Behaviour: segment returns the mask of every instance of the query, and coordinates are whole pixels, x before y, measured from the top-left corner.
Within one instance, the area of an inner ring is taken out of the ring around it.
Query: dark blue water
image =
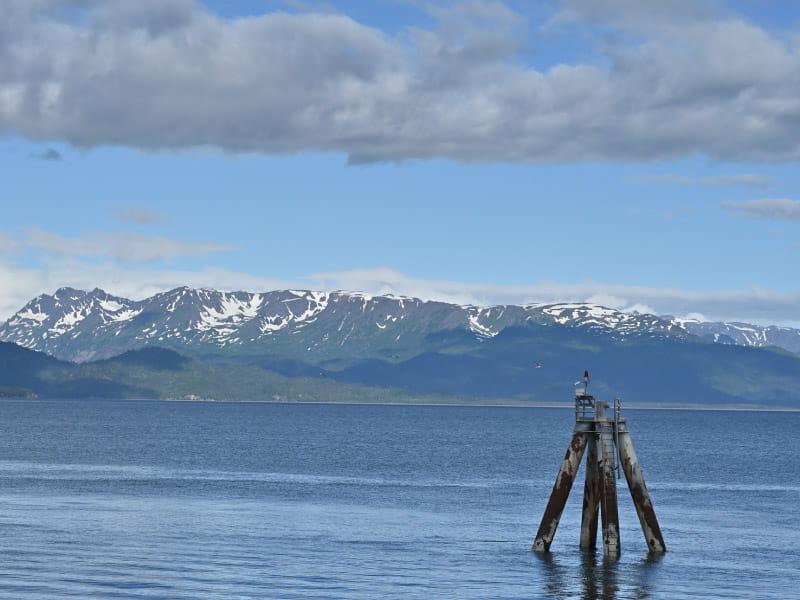
[[[612,562],[578,551],[581,484],[573,492],[549,557],[543,558],[528,550],[572,429],[572,411],[555,409],[116,402],[0,402],[0,598],[507,598],[800,598],[800,467],[798,463],[800,413],[627,411],[627,417],[669,550],[660,560],[649,559],[627,491],[620,489],[622,559]]]

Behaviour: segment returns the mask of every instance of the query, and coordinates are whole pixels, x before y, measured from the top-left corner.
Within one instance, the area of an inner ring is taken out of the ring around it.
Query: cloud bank
[[[0,132],[42,141],[60,140],[81,148],[116,144],[150,151],[210,147],[231,152],[286,153],[325,151],[346,153],[355,162],[444,157],[461,161],[649,161],[701,154],[722,160],[797,160],[800,155],[800,57],[796,37],[782,38],[707,1],[646,2],[627,0],[567,0],[548,23],[531,23],[498,1],[437,4],[429,11],[435,25],[389,34],[334,12],[273,12],[245,18],[222,18],[194,0],[0,0]],[[535,67],[525,58],[531,46],[551,44],[548,32],[577,25],[600,31],[596,60]]]
[[[46,161],[53,161],[55,162],[64,160],[60,152],[52,148],[49,148],[39,153],[31,156],[35,158]]]
[[[163,223],[167,221],[167,216],[160,212],[143,206],[129,205],[118,205],[113,208],[113,216],[118,222],[137,225],[154,225]]]
[[[710,320],[734,320],[764,324],[787,324],[800,327],[800,292],[782,293],[757,287],[734,290],[704,291],[616,284],[607,282],[537,282],[515,285],[466,282],[416,277],[390,268],[358,268],[340,271],[302,274],[289,280],[206,265],[214,254],[236,249],[216,243],[180,240],[160,236],[119,232],[88,232],[78,236],[68,237],[44,229],[29,229],[18,235],[0,234],[0,319],[6,319],[36,295],[67,286],[88,290],[97,287],[121,296],[138,299],[183,285],[230,290],[263,291],[278,289],[348,290],[379,294],[396,294],[459,304],[487,305],[568,302],[591,302],[622,310],[685,316],[698,313]],[[200,264],[199,268],[186,268],[186,264]],[[768,210],[757,205],[756,211]]]
[[[30,228],[25,233],[25,237],[19,242],[22,247],[55,255],[59,258],[105,258],[123,262],[140,262],[163,261],[179,258],[206,256],[213,253],[232,251],[235,247],[211,243],[200,243],[178,240],[157,236],[121,232],[111,233],[91,233],[76,237],[68,237],[38,228]]]
[[[662,174],[660,175],[642,175],[630,178],[629,181],[633,183],[664,185],[673,185],[691,187],[742,187],[765,188],[774,183],[773,179],[764,175],[752,174],[697,176],[689,176],[673,174]]]
[[[51,293],[59,287],[68,286],[86,290],[99,287],[111,293],[136,299],[184,285],[229,290],[265,291],[277,289],[299,289],[363,291],[374,294],[397,294],[460,304],[488,305],[542,303],[567,301],[592,302],[623,310],[682,316],[702,314],[708,320],[735,320],[754,323],[800,326],[800,293],[781,293],[759,288],[705,292],[668,288],[657,288],[588,281],[580,283],[536,282],[524,285],[502,285],[419,278],[387,268],[373,268],[311,274],[288,280],[219,268],[177,269],[143,263],[124,262],[105,257],[92,261],[69,255],[60,259],[50,258],[34,266],[22,266],[0,256],[0,319],[6,319],[39,293]]]
[[[784,220],[791,220],[796,221],[800,220],[800,201],[791,199],[776,198],[778,199],[759,199],[743,202],[723,202],[721,205],[724,210],[750,218],[761,219]]]
[[[387,268],[373,269],[357,269],[338,272],[313,274],[308,278],[324,289],[360,290],[376,294],[395,293],[462,304],[488,305],[563,302],[591,302],[618,309],[681,316],[698,313],[712,320],[739,320],[763,323],[799,323],[800,307],[800,293],[780,293],[760,288],[703,292],[672,288],[659,288],[588,281],[580,283],[542,282],[519,285],[500,285],[416,278]]]
[[[34,296],[65,286],[87,289],[101,287],[124,296],[139,298],[161,291],[184,285],[196,286],[245,287],[281,286],[277,280],[211,268],[199,272],[174,268],[173,260],[204,258],[216,253],[231,251],[234,247],[214,243],[179,240],[160,236],[117,232],[90,232],[70,237],[39,228],[30,228],[21,234],[13,235],[0,233],[0,320],[6,319]]]

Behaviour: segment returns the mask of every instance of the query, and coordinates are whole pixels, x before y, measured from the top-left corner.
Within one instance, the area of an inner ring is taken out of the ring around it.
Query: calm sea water
[[[44,402],[0,401],[0,598],[203,598],[226,599],[263,598],[800,598],[800,414],[628,410],[626,414],[669,550],[661,559],[649,559],[626,488],[620,490],[622,558],[613,562],[577,550],[582,482],[574,489],[549,557],[530,553],[531,542],[571,432],[573,415],[569,410],[510,408],[236,404],[133,402]]]

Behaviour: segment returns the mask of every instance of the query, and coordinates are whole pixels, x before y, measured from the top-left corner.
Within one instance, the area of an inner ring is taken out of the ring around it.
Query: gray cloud
[[[124,262],[148,262],[187,257],[198,257],[220,252],[231,251],[234,247],[210,243],[187,242],[156,236],[126,233],[93,233],[70,238],[48,231],[32,227],[25,232],[24,247],[55,255],[61,258],[86,258],[111,259]]]
[[[641,175],[629,178],[629,182],[641,184],[674,185],[693,187],[735,187],[740,186],[744,187],[765,188],[775,182],[771,177],[755,174],[722,175],[710,176],[686,176],[674,174],[665,174],[661,175]]]
[[[331,3],[317,0],[278,0],[278,2],[287,8],[298,12],[329,13],[333,14],[337,12],[335,8]]]
[[[800,201],[796,200],[795,199],[759,199],[743,202],[723,202],[721,205],[723,209],[746,217],[760,219],[787,220],[800,220]]]
[[[645,39],[606,47],[598,64],[563,64],[539,71],[519,61],[526,40],[524,21],[501,3],[473,1],[431,11],[439,25],[391,36],[338,14],[276,12],[244,19],[224,19],[191,0],[118,0],[111,2],[52,0],[0,0],[0,132],[41,140],[60,139],[77,146],[121,145],[150,150],[214,147],[233,152],[290,153],[308,151],[345,152],[352,162],[444,157],[465,161],[516,161],[657,160],[699,154],[730,160],[798,160],[800,149],[800,55],[796,39],[783,40],[742,19],[713,10],[713,4],[669,3],[670,18],[657,28],[648,12],[664,3],[626,1],[566,2],[572,19],[592,20]]]
[[[149,0],[123,1],[115,0],[110,2],[99,3],[90,13],[92,24],[95,31],[116,34],[124,34],[125,32],[136,31],[144,33],[151,38],[156,39],[162,36],[191,27],[197,13],[197,6],[193,0]]]
[[[52,148],[48,148],[42,152],[37,154],[32,155],[32,157],[42,160],[49,161],[60,161],[64,159],[60,152]]]
[[[114,206],[113,213],[114,218],[120,222],[138,225],[155,225],[166,221],[166,216],[162,213],[144,206],[124,205]]]
[[[17,240],[13,237],[9,235],[4,233],[0,233],[0,253],[4,253],[13,251],[17,249],[18,245]]]
[[[684,26],[712,22],[726,16],[718,3],[711,0],[671,0],[667,2],[660,0],[561,0],[562,10],[553,17],[551,24],[567,23],[584,21],[638,30],[657,31],[679,26]]]

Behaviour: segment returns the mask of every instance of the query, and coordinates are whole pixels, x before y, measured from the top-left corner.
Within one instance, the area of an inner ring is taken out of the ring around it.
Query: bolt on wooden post
[[[666,552],[666,547],[625,420],[621,416],[620,400],[615,400],[612,416],[607,414],[608,405],[588,394],[589,374],[586,370],[582,380],[576,383],[575,406],[575,425],[572,438],[559,470],[532,547],[536,552],[548,552],[553,540],[583,455],[587,455],[580,539],[581,549],[591,549],[596,547],[599,511],[601,518],[604,555],[613,558],[618,557],[621,551],[616,483],[621,464],[649,551],[655,553]]]

